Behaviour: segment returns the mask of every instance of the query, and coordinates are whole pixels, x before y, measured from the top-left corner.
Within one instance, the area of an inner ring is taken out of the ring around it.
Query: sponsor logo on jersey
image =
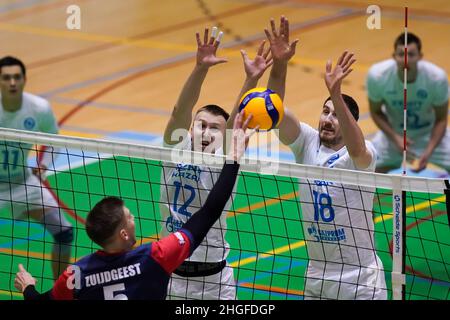
[[[184,224],[185,223],[171,216],[167,218],[166,223],[166,227],[167,231],[171,233],[174,232],[179,231],[177,230],[181,229]]]
[[[183,237],[180,232],[177,232],[173,234],[177,237],[177,238],[181,247],[182,246],[185,244],[185,241]]]
[[[419,89],[417,92],[417,97],[421,99],[426,99],[428,95],[427,91],[423,89]]]
[[[311,227],[308,228],[308,232],[310,236],[315,237],[316,241],[320,241],[337,242],[346,240],[346,236],[345,231],[343,228],[332,230],[318,230],[314,224],[311,224]]]
[[[191,180],[198,182],[200,181],[200,176],[202,172],[201,168],[198,166],[193,165],[189,164],[183,164],[179,163],[181,164],[177,164],[176,169],[172,173],[171,177],[179,177]]]
[[[31,117],[27,117],[24,121],[24,128],[28,130],[32,130],[35,127],[36,123],[35,119]]]
[[[340,155],[338,154],[336,154],[334,155],[328,159],[327,163],[328,165],[332,165],[338,158],[339,160]]]
[[[334,183],[330,181],[318,180],[314,180],[314,184],[317,186],[327,186],[332,185],[330,186],[334,185]]]

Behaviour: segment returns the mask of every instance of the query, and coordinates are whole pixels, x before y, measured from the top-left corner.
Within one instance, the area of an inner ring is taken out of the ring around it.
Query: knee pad
[[[57,234],[53,235],[55,241],[62,244],[71,244],[73,241],[73,227],[71,226],[66,229],[62,231]]]

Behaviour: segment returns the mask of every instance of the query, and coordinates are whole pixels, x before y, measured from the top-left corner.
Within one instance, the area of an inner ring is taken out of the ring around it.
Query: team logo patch
[[[25,119],[23,124],[24,124],[25,129],[30,130],[34,128],[36,124],[36,122],[34,118],[30,117],[29,117]]]
[[[183,237],[180,232],[175,232],[174,234],[177,238],[181,247],[182,246],[185,244],[185,241]]]
[[[426,99],[428,95],[427,91],[423,89],[419,89],[417,92],[417,97],[421,99]]]
[[[332,156],[332,158],[331,156],[327,162],[327,164],[331,165],[332,164],[338,159],[339,159],[339,154],[336,154]]]

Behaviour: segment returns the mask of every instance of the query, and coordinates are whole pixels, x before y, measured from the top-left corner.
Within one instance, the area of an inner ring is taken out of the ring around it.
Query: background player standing
[[[55,241],[52,252],[52,269],[55,279],[59,276],[60,272],[66,268],[70,260],[71,246],[73,239],[73,228],[59,209],[57,203],[47,188],[39,181],[53,161],[52,157],[54,153],[46,152],[37,167],[30,170],[27,161],[32,145],[13,142],[2,141],[0,145],[1,152],[0,181],[0,192],[2,196],[0,203],[0,209],[6,207],[11,210],[14,218],[19,218],[25,215],[43,224],[53,237]],[[20,60],[10,56],[0,59],[0,84],[1,90],[0,127],[49,133],[54,134],[59,133],[55,117],[47,100],[23,91],[26,83],[26,68]]]

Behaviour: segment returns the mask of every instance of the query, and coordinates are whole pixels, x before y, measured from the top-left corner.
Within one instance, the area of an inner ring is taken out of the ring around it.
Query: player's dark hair
[[[26,68],[23,62],[20,60],[14,57],[10,56],[6,56],[0,59],[0,72],[1,74],[1,69],[6,66],[20,66],[21,69],[24,77],[26,77]]]
[[[112,236],[123,221],[124,213],[123,206],[124,208],[124,202],[121,198],[110,196],[112,197],[106,197],[96,204],[89,213],[87,217],[85,226],[87,234],[92,241],[103,247]]]
[[[210,113],[216,116],[222,116],[227,121],[229,118],[230,117],[229,113],[224,110],[224,109],[217,105],[209,104],[210,105],[206,105],[200,108],[196,113],[197,114],[203,111],[209,112]]]
[[[415,43],[417,46],[419,53],[421,52],[422,43],[419,37],[412,33],[408,32],[407,37],[407,45],[412,44],[410,43]],[[394,45],[394,51],[396,50],[399,45],[405,46],[405,33],[401,33],[396,39]]]
[[[358,121],[359,117],[359,107],[357,103],[351,96],[344,94],[342,94],[343,99],[346,105],[350,111],[356,121]],[[325,100],[324,105],[329,101],[331,100],[331,97],[329,97]]]

